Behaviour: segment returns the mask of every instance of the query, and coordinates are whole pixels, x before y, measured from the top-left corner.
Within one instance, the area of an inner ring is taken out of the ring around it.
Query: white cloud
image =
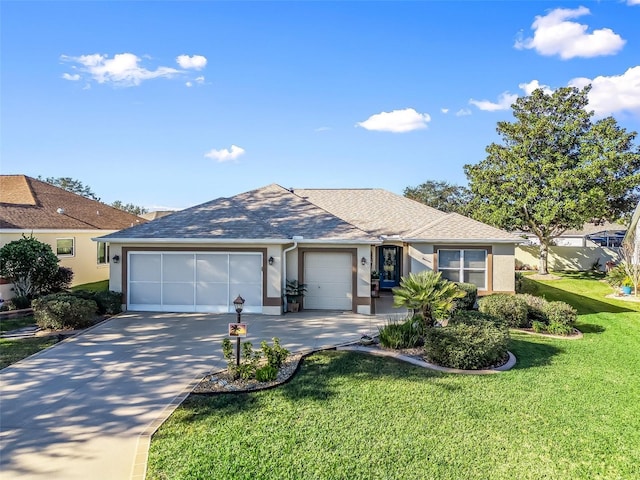
[[[190,81],[188,81],[184,84],[188,87],[192,87],[193,85],[194,84]]]
[[[205,80],[205,77],[203,76],[199,76],[195,78],[196,83],[200,84],[204,84]]]
[[[553,93],[553,89],[546,85],[541,85],[538,80],[533,80],[527,83],[522,83],[518,85],[525,93],[528,96],[532,94],[534,90],[538,89],[542,89],[545,94],[549,95]]]
[[[396,133],[402,133],[427,128],[427,124],[431,119],[430,115],[418,113],[415,109],[411,108],[400,110],[396,110],[389,112],[382,112],[371,116],[366,120],[355,124],[367,130],[380,131],[384,131]]]
[[[62,56],[61,60],[79,64],[79,70],[87,74],[96,82],[102,84],[110,83],[119,86],[127,87],[140,85],[143,81],[156,78],[169,78],[181,72],[171,67],[159,67],[154,70],[148,70],[140,65],[141,59],[137,56],[131,53],[123,53],[117,54],[111,59],[106,55],[99,54],[85,55],[77,57]]]
[[[207,61],[206,57],[199,55],[187,56],[189,55],[179,55],[176,59],[176,61],[181,68],[186,69],[190,69],[199,70],[203,69],[206,65]]]
[[[472,113],[470,109],[465,109],[467,108],[457,111],[455,115],[459,117],[462,116],[467,116],[472,115]]]
[[[578,88],[582,88],[588,84],[592,84],[592,88],[588,95],[589,99],[589,103],[587,108],[594,110],[596,117],[603,117],[616,112],[632,112],[640,114],[640,66],[636,66],[628,69],[623,75],[613,76],[598,76],[593,79],[585,78],[577,78],[573,79],[569,82],[569,86],[573,86]]]
[[[591,33],[587,32],[588,26],[569,20],[590,14],[590,9],[581,6],[576,9],[554,9],[545,16],[536,16],[532,26],[534,33],[533,38],[519,39],[514,46],[518,49],[535,49],[539,54],[547,56],[558,55],[563,59],[568,59],[576,57],[592,57],[616,54],[627,42],[609,28],[595,30]]]
[[[244,149],[235,145],[231,145],[230,149],[225,149],[217,150],[213,149],[204,155],[206,157],[221,163],[234,160],[245,153]]]
[[[488,100],[479,100],[470,99],[469,103],[475,106],[479,109],[485,111],[495,111],[506,110],[510,109],[512,104],[518,99],[518,95],[509,93],[510,92],[505,92],[500,94],[497,102],[492,102]]]
[[[640,5],[640,0],[627,0],[627,4],[631,6],[638,5]]]
[[[322,127],[317,128],[313,131],[318,132],[322,132],[331,130],[331,128],[329,127],[324,126]]]
[[[70,81],[77,81],[81,79],[81,76],[78,74],[74,74],[64,73],[62,76],[62,78]]]
[[[441,108],[441,112],[444,114],[447,114],[449,111],[449,109],[447,108]]]

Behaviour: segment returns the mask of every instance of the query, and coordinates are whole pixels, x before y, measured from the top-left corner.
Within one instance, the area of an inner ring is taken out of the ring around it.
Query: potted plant
[[[621,290],[624,295],[631,295],[632,287],[633,287],[633,283],[630,277],[627,276],[622,282],[621,286]]]
[[[287,301],[287,311],[294,312],[298,312],[300,307],[301,300],[306,292],[306,285],[300,283],[296,280],[286,280],[286,286],[285,293]]]

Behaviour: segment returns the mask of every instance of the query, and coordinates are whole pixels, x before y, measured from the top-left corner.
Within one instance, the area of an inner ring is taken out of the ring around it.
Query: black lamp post
[[[245,300],[239,295],[233,302],[235,309],[237,313],[237,324],[241,323],[241,314]],[[240,364],[240,338],[238,335],[237,339],[236,350],[236,365],[239,366]]]

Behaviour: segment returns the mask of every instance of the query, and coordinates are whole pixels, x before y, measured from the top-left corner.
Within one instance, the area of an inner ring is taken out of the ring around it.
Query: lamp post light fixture
[[[241,314],[245,301],[239,294],[233,302],[237,315],[237,323],[240,324],[241,322]],[[240,338],[239,336],[235,339],[237,340],[236,345],[236,365],[239,366],[240,364]]]

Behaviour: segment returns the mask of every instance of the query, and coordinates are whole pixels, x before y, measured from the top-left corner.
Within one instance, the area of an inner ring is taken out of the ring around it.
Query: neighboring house
[[[158,219],[174,213],[177,210],[163,210],[161,211],[154,211],[141,214],[140,217],[141,217],[149,221]]]
[[[0,175],[0,247],[25,235],[32,235],[40,241],[49,244],[60,259],[59,265],[71,268],[74,273],[73,281],[74,285],[109,279],[109,245],[104,242],[93,243],[92,238],[117,231],[146,221],[128,213],[24,175]],[[6,299],[12,296],[10,285],[5,282],[0,285],[0,297]]]
[[[578,230],[568,230],[554,238],[554,245],[558,246],[581,247],[593,247],[597,246],[608,247],[620,247],[626,231],[627,227],[623,225],[606,222],[600,223],[588,223],[584,224],[583,228]],[[535,245],[539,245],[539,240],[534,234],[528,233],[522,233],[522,236],[527,239],[530,244]]]
[[[634,212],[629,228],[625,237],[625,241],[627,239],[634,241],[634,254],[633,256],[635,263],[640,263],[640,202],[639,202]]]
[[[233,299],[240,294],[245,300],[244,311],[277,315],[283,312],[283,294],[286,280],[295,279],[308,286],[302,308],[372,313],[371,271],[381,271],[381,288],[393,288],[407,273],[428,270],[441,271],[447,279],[475,283],[483,294],[494,292],[514,292],[514,247],[521,239],[514,235],[454,213],[445,213],[382,189],[303,189],[289,190],[274,184],[228,198],[220,198],[138,226],[94,239],[110,243],[112,254],[119,256],[120,262],[111,266],[110,289],[123,292],[128,310],[203,312],[233,312]]]

